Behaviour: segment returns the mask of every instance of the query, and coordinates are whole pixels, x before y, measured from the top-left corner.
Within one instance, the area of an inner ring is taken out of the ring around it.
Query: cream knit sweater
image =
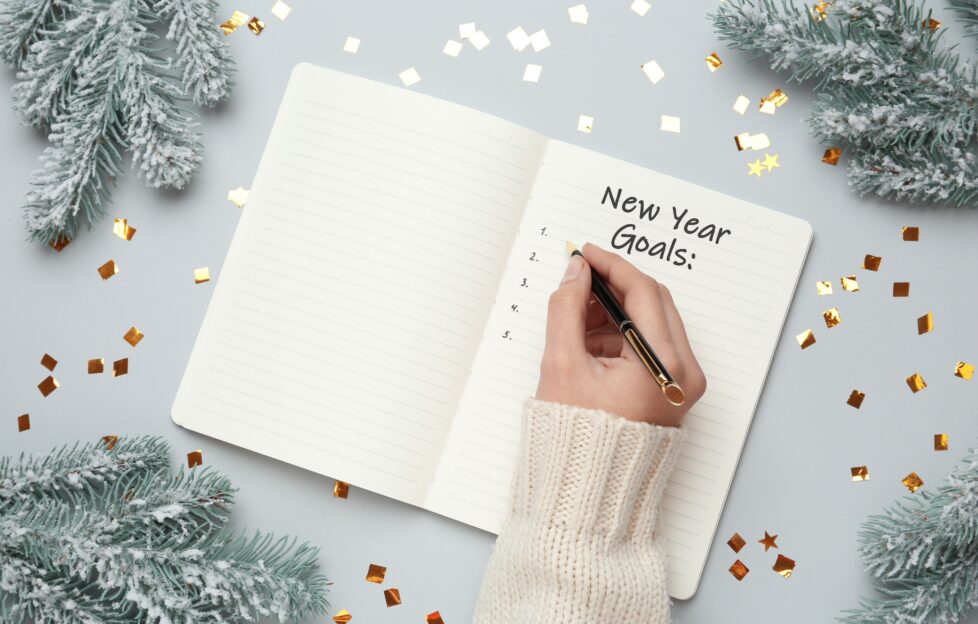
[[[522,445],[515,474],[510,513],[493,551],[475,611],[474,624],[578,624],[615,623],[659,624],[669,622],[669,600],[666,589],[664,555],[658,540],[657,520],[661,495],[684,439],[684,430],[633,422],[599,410],[591,410],[533,400],[526,405],[523,422]]]

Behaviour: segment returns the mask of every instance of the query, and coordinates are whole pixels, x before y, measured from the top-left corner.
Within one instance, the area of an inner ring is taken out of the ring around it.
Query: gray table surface
[[[435,608],[452,624],[469,621],[493,537],[478,530],[355,488],[347,501],[330,497],[331,480],[183,430],[172,423],[168,412],[214,284],[194,286],[191,270],[207,265],[216,280],[240,211],[224,199],[228,189],[250,184],[291,67],[302,60],[398,85],[397,72],[414,65],[424,79],[414,89],[509,119],[552,137],[585,146],[806,219],[815,227],[815,240],[761,400],[697,596],[674,607],[677,622],[827,622],[873,586],[855,551],[860,520],[905,493],[899,479],[913,469],[933,488],[978,436],[978,379],[966,383],[951,374],[957,359],[978,363],[978,300],[974,238],[978,230],[978,211],[903,205],[856,197],[845,186],[845,170],[820,163],[822,149],[802,123],[810,104],[810,94],[718,43],[704,14],[715,4],[658,0],[643,19],[628,10],[629,1],[589,2],[590,24],[571,24],[565,9],[576,1],[315,2],[291,0],[294,10],[285,23],[270,15],[271,0],[240,0],[222,3],[222,14],[237,9],[262,16],[268,27],[259,38],[243,29],[230,37],[240,72],[231,102],[202,116],[206,160],[193,186],[178,194],[149,191],[128,172],[116,188],[111,215],[126,217],[139,231],[129,244],[111,235],[111,220],[84,234],[60,254],[26,241],[19,209],[44,138],[19,124],[8,105],[0,106],[1,265],[4,277],[0,324],[0,454],[36,451],[105,434],[160,434],[169,440],[176,463],[190,450],[203,447],[205,461],[228,474],[241,489],[235,514],[239,525],[298,535],[322,547],[323,568],[333,581],[333,610],[348,608],[359,622],[421,622]],[[737,153],[731,137],[743,131],[768,133],[783,167],[759,179],[746,176],[750,153]],[[482,53],[467,45],[457,60],[440,53],[460,23],[474,20],[493,42]],[[554,45],[544,51],[516,53],[504,36],[516,26],[546,29]],[[369,562],[388,566],[390,583],[400,588],[405,603],[388,611],[378,587],[363,580]],[[779,535],[780,551],[798,562],[789,581],[771,572],[774,555],[755,542],[766,530]],[[87,376],[86,359],[130,357],[128,377]],[[740,556],[753,572],[740,584],[726,571],[736,557],[724,542],[736,530],[750,541]],[[48,374],[37,362],[46,351],[58,359],[59,391],[44,399],[34,386]],[[757,98],[783,85],[791,100],[772,117],[756,112]],[[653,87],[639,71],[640,63],[657,58],[667,77]],[[682,134],[659,132],[659,114],[681,116]],[[147,335],[135,350],[121,340],[122,334],[134,323]],[[848,467],[865,463],[872,471],[869,483],[850,483]],[[918,370],[929,384],[925,391],[911,395],[903,379]],[[856,273],[862,289],[856,294],[839,292],[839,276]],[[104,283],[94,269],[113,257],[121,273]],[[915,319],[931,310],[936,331],[918,337]],[[837,305],[843,324],[827,331],[820,312]],[[804,352],[793,335],[813,327],[819,342]],[[524,64],[543,65],[540,84],[521,82]],[[718,73],[707,72],[703,57],[716,49],[726,63]],[[884,257],[878,274],[859,270],[867,252]],[[751,111],[743,118],[730,109],[739,93],[752,98]],[[932,452],[932,433],[949,432],[951,451]],[[910,298],[891,298],[891,281],[912,282]],[[844,404],[853,387],[867,393],[859,412]],[[902,242],[903,225],[921,226],[920,243]],[[575,131],[580,113],[595,117],[592,135]],[[833,280],[835,295],[816,297],[815,280]],[[348,34],[363,39],[356,56],[340,50]],[[15,417],[28,411],[33,429],[15,434]],[[2,71],[0,89],[9,90],[14,76]]]

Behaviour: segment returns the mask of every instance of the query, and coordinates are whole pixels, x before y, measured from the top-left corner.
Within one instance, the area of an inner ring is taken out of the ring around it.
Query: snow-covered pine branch
[[[213,107],[228,97],[233,81],[233,66],[225,37],[215,28],[217,4],[214,0],[158,0],[157,8],[162,18],[171,20],[166,37],[176,44],[176,63],[180,70],[184,90],[193,100],[196,105]]]

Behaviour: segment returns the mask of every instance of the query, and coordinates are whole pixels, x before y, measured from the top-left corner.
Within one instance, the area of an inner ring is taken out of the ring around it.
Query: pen
[[[678,406],[683,404],[685,397],[684,392],[668,372],[665,367],[655,354],[651,347],[625,312],[622,306],[601,277],[596,272],[591,271],[591,282],[592,292],[605,309],[619,330],[628,342],[643,364],[657,382],[666,399],[672,404]],[[566,244],[566,250],[571,255],[584,256],[569,240]]]

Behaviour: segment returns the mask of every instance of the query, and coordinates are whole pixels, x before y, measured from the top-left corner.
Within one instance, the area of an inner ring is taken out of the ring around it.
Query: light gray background
[[[643,19],[628,10],[629,0],[588,3],[591,19],[586,27],[570,23],[565,9],[577,0],[534,2],[290,1],[295,9],[285,23],[270,15],[272,0],[222,1],[222,15],[237,9],[262,16],[269,27],[259,38],[242,29],[229,38],[240,68],[234,97],[224,108],[202,115],[206,160],[193,186],[178,194],[149,191],[128,171],[115,191],[111,216],[127,217],[139,233],[128,243],[112,236],[110,218],[59,253],[26,241],[19,209],[43,141],[39,133],[19,125],[8,105],[0,106],[0,199],[3,207],[0,252],[4,283],[0,322],[0,454],[38,451],[107,434],[161,434],[170,441],[175,462],[183,462],[187,451],[202,447],[206,463],[226,472],[241,489],[235,514],[239,525],[298,535],[322,547],[323,568],[333,581],[333,610],[348,608],[358,622],[422,622],[424,614],[439,608],[448,624],[468,622],[493,538],[486,533],[355,488],[346,502],[330,497],[331,480],[179,429],[168,412],[214,284],[194,286],[191,271],[206,264],[216,280],[240,211],[224,199],[228,189],[250,184],[290,69],[303,60],[398,85],[397,72],[414,65],[424,79],[414,89],[503,117],[555,138],[579,144],[811,221],[816,235],[697,596],[675,607],[677,622],[766,622],[825,623],[872,587],[855,551],[859,521],[905,493],[899,479],[913,469],[933,489],[976,437],[978,380],[966,382],[951,375],[957,359],[978,363],[976,250],[978,211],[902,205],[855,197],[845,186],[845,158],[838,168],[820,163],[823,148],[809,136],[802,121],[810,105],[808,93],[718,43],[705,16],[716,4],[658,0]],[[760,179],[747,177],[747,163],[759,154],[737,152],[731,137],[743,131],[768,133],[783,166]],[[467,45],[456,60],[440,53],[459,23],[475,20],[493,42],[482,53]],[[541,52],[515,53],[503,36],[518,24],[530,32],[545,27],[554,45]],[[765,530],[779,534],[780,551],[797,560],[796,574],[788,581],[770,571],[775,556],[755,542]],[[380,588],[363,580],[369,562],[387,565],[389,584],[401,588],[404,605],[386,610]],[[129,376],[87,376],[86,359],[130,357]],[[724,543],[735,530],[750,541],[739,556],[753,571],[740,584],[726,571],[736,557]],[[35,387],[48,373],[37,363],[45,351],[58,359],[59,390],[43,399]],[[777,87],[785,87],[791,101],[772,117],[756,112],[757,99]],[[652,87],[638,66],[657,58],[667,77]],[[660,113],[682,117],[682,134],[659,132]],[[936,319],[933,334],[917,336],[915,319],[930,310]],[[923,393],[911,394],[903,379],[918,370],[929,384]],[[121,273],[104,283],[94,269],[113,257]],[[913,294],[904,300],[890,297],[891,281],[911,281]],[[544,66],[539,85],[520,81],[527,62]],[[801,352],[793,335],[812,327],[819,342]],[[866,252],[884,257],[879,273],[858,270]],[[133,323],[147,335],[135,350],[121,339]],[[729,108],[741,92],[752,99],[751,111],[742,118]],[[837,305],[843,324],[826,330],[820,312]],[[839,276],[858,274],[861,292],[840,293]],[[703,57],[715,49],[726,63],[715,75],[706,70]],[[950,432],[951,451],[934,454],[931,435]],[[871,481],[850,483],[849,466],[868,464]],[[853,387],[868,395],[859,412],[844,404]],[[902,225],[921,226],[920,243],[901,242]],[[347,34],[363,39],[357,56],[340,51]],[[579,113],[595,117],[592,135],[575,131]],[[817,298],[815,280],[832,280],[836,294]],[[28,411],[32,430],[16,434],[15,417]],[[14,76],[3,70],[0,85],[7,93]],[[936,17],[952,21],[938,4]]]

